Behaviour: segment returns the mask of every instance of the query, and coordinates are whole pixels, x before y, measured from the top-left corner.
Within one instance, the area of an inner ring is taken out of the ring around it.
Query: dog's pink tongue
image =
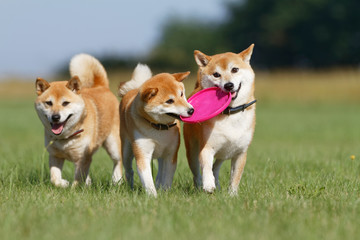
[[[55,123],[53,124],[52,125],[52,132],[57,135],[61,134],[62,130],[63,132],[64,123],[57,124]]]

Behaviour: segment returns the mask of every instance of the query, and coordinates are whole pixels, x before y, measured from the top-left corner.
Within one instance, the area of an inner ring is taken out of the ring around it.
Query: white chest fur
[[[75,162],[81,159],[81,156],[83,156],[86,150],[86,148],[90,143],[90,139],[85,137],[79,138],[81,139],[76,138],[67,140],[54,140],[50,145],[48,148],[49,153],[60,158],[64,158],[70,161]],[[49,145],[50,142],[49,142],[46,137],[46,145]]]
[[[159,130],[153,129],[149,132],[141,132],[135,131],[135,142],[139,144],[142,148],[144,152],[148,153],[152,153],[152,158],[164,158],[168,154],[174,152],[178,145],[178,135],[176,130],[168,129],[170,130]]]
[[[214,124],[213,128],[204,130],[208,137],[207,146],[211,147],[214,150],[216,158],[226,160],[224,159],[229,159],[237,155],[242,152],[246,151],[251,142],[254,130],[255,112],[255,108],[252,108],[241,112],[226,116],[220,116],[216,117],[212,120]]]

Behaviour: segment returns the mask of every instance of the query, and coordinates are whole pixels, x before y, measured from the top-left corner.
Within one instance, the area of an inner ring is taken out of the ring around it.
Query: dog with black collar
[[[135,156],[138,173],[142,184],[148,194],[156,197],[157,193],[151,171],[151,162],[153,158],[158,159],[159,168],[156,180],[156,186],[166,190],[171,187],[177,164],[177,154],[180,142],[180,135],[179,116],[188,117],[192,115],[194,111],[193,107],[187,102],[185,95],[185,89],[182,81],[191,73],[189,72],[171,74],[167,73],[163,73],[152,76],[151,70],[145,65],[139,64],[135,69],[131,80],[120,84],[119,89],[119,95],[122,99],[120,105],[120,134],[123,164],[127,181],[133,186],[133,177],[132,160]]]
[[[254,95],[255,85],[255,75],[250,65],[250,60],[254,45],[252,44],[249,48],[237,54],[231,52],[209,56],[197,50],[194,52],[195,60],[199,67],[198,78],[195,88],[192,95],[203,89],[213,87],[218,87],[225,92],[230,92],[232,95],[232,100],[228,108],[221,114],[201,123],[194,124],[184,123],[184,137],[188,162],[194,178],[194,184],[208,193],[212,193],[217,187],[220,188],[219,179],[219,171],[224,160],[231,159],[231,171],[229,191],[230,195],[236,195],[239,183],[242,176],[246,161],[248,148],[252,140],[255,127],[255,99]]]

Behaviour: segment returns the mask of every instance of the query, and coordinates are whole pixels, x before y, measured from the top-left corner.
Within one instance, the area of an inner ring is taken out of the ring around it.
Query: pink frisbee
[[[194,108],[194,112],[192,116],[188,117],[180,117],[183,122],[192,123],[196,123],[204,121],[214,117],[219,114],[228,107],[231,101],[232,97],[230,92],[226,93],[217,87],[210,87],[212,88],[207,88],[200,91],[195,94],[188,99],[188,101]]]

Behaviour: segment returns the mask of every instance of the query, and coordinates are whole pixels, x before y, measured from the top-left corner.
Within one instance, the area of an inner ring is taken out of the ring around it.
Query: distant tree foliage
[[[213,54],[226,51],[240,52],[251,44],[256,43],[252,63],[260,67],[268,68],[291,67],[307,67],[354,66],[358,66],[360,62],[360,0],[355,0],[249,0],[227,3],[228,18],[224,22],[216,24],[196,21],[185,21],[174,20],[169,22],[164,28],[162,38],[149,57],[149,63],[157,67],[182,69],[194,65],[193,50],[197,49],[208,54]]]
[[[219,30],[216,25],[210,25],[193,20],[183,21],[174,19],[164,26],[162,37],[158,45],[150,52],[149,61],[152,67],[159,68],[163,68],[167,70],[171,69],[179,71],[184,71],[190,68],[195,68],[196,64],[193,60],[193,53],[195,49],[208,52],[220,52],[224,50],[224,44],[220,44],[223,41],[222,36],[218,36]]]
[[[155,72],[164,71],[178,72],[197,69],[193,55],[193,50],[199,50],[210,55],[227,51],[239,52],[248,47],[251,43],[255,43],[254,51],[251,64],[258,68],[321,68],[337,66],[360,66],[360,0],[240,0],[238,1],[224,1],[227,12],[227,18],[222,22],[204,22],[197,19],[184,20],[175,18],[171,19],[164,25],[161,38],[157,44],[146,58],[131,58],[112,56],[104,56],[99,58],[106,68],[110,70],[133,69],[138,61],[148,64]],[[68,74],[68,65],[59,71]]]

